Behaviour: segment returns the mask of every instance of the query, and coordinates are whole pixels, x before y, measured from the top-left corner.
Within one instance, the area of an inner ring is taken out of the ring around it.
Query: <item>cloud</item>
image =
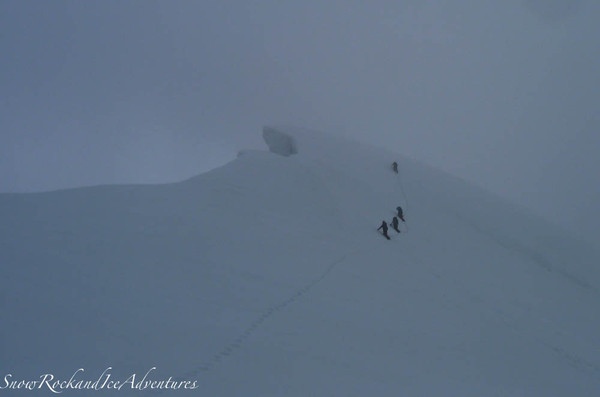
[[[577,13],[580,9],[582,4],[582,0],[522,0],[527,9],[539,17],[549,22],[554,23],[562,21],[571,17]]]

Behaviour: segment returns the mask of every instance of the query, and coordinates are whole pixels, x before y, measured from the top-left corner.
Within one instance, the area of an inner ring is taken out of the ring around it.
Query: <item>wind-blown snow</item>
[[[93,379],[110,365],[116,378],[156,368],[156,377],[178,376],[199,381],[194,395],[219,396],[579,396],[600,394],[600,342],[598,253],[546,222],[467,183],[385,151],[332,136],[301,130],[269,127],[263,133],[270,151],[249,151],[224,167],[182,182],[164,185],[103,186],[34,194],[0,194],[0,308],[2,312],[0,386],[6,373],[29,380],[48,372],[67,379],[80,366]],[[407,221],[400,236],[390,229],[391,241],[384,240],[375,230],[383,219],[390,220],[397,205],[403,205]],[[400,174],[391,172],[391,162],[399,161]]]

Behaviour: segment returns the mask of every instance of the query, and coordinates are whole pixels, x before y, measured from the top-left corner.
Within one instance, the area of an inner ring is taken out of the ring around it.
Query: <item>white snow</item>
[[[465,182],[391,153],[333,136],[298,129],[269,127],[263,133],[270,151],[247,151],[226,166],[182,182],[164,185],[102,186],[33,194],[0,194],[0,388],[9,372],[17,379],[32,379],[49,372],[66,379],[79,367],[94,380],[109,365],[115,379],[143,373],[156,365],[155,378],[175,376],[198,381],[198,389],[160,395],[243,396],[590,396],[600,394],[600,282],[598,253],[552,225]],[[397,205],[403,205],[407,222],[399,236],[390,228],[391,242],[384,239],[375,231],[383,219],[390,221]],[[102,395],[144,395],[139,391],[106,392]],[[25,395],[24,391],[0,390],[0,395]],[[96,395],[100,392],[68,391],[73,395]],[[391,162],[398,161],[400,174],[391,172]],[[35,395],[52,395],[46,390]]]

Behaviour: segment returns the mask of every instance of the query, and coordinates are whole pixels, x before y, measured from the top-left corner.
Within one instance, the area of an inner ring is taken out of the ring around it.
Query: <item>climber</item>
[[[393,229],[398,233],[400,233],[400,231],[398,227],[399,225],[398,217],[394,216],[392,222],[391,221]]]
[[[396,208],[397,212],[397,216],[403,221],[401,222],[405,222],[405,220],[403,216],[403,211],[401,207],[399,206]]]
[[[384,221],[382,221],[382,223],[380,227],[376,230],[382,230],[383,235],[387,238],[386,239],[390,240],[390,238],[387,233],[388,231],[388,226],[386,222]]]
[[[398,173],[398,164],[397,162],[393,162],[392,167],[392,168],[395,173]]]

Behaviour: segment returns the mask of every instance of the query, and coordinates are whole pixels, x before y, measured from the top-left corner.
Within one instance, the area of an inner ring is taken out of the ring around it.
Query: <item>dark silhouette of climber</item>
[[[390,240],[390,238],[387,233],[388,231],[388,226],[386,222],[384,221],[382,221],[382,223],[380,227],[376,230],[382,230],[383,235],[387,238],[386,239]]]
[[[394,216],[391,223],[392,223],[392,228],[398,233],[400,233],[400,231],[398,227],[399,225],[398,217]]]
[[[392,168],[395,173],[398,173],[398,164],[397,162],[393,162],[392,164]]]
[[[403,221],[401,222],[405,222],[405,220],[403,216],[403,211],[401,207],[399,206],[396,208],[397,212],[397,216]]]

